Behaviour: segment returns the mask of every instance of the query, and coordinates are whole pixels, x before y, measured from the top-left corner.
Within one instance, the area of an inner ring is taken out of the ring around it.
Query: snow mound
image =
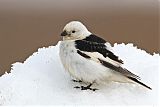
[[[72,82],[69,75],[64,69],[60,61],[59,56],[59,43],[55,46],[51,46],[47,48],[41,48],[37,50],[39,51],[34,53],[23,63],[14,63],[12,68],[11,73],[7,74],[7,73],[0,77],[0,105],[156,105],[158,104],[159,76],[160,55],[158,54],[151,55],[142,50],[138,49],[131,44],[115,44],[113,50],[125,62],[124,67],[125,67],[134,73],[140,76],[142,81],[151,87],[154,90],[149,90],[139,85],[132,84],[128,84],[112,82],[108,83],[104,86],[96,86],[100,89],[94,92],[89,90],[85,91],[82,91],[78,89],[74,89],[73,87],[82,84]]]

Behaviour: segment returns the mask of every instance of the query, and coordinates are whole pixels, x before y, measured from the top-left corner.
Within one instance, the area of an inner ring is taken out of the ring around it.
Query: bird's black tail
[[[152,90],[152,88],[141,82],[135,78],[131,77],[128,77],[128,78],[137,83],[151,90]]]

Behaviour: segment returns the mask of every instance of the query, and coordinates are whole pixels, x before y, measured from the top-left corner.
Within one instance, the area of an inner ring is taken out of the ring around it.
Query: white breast
[[[112,73],[110,72],[107,73],[106,70],[108,71],[109,69],[101,65],[101,64],[89,59],[87,59],[83,57],[78,54],[77,55],[77,50],[74,46],[74,42],[70,40],[66,41],[62,41],[60,45],[60,55],[61,61],[64,67],[71,75],[72,76],[77,79],[81,80],[85,82],[89,82],[91,83],[95,81],[101,80],[102,79],[106,79],[106,75],[108,77],[111,77]]]
[[[61,61],[65,69],[73,76],[75,75],[74,72],[74,71],[71,66],[73,61],[72,60],[74,57],[73,56],[76,51],[75,47],[74,46],[74,42],[73,42],[70,40],[65,40],[67,41],[62,41],[60,44],[60,53],[59,53]]]

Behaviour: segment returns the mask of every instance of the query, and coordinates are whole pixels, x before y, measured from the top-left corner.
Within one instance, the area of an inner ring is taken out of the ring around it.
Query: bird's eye
[[[77,31],[73,30],[72,33],[75,33]]]

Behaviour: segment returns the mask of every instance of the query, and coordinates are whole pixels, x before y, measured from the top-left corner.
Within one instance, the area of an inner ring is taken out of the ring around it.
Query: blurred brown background
[[[89,30],[98,35],[102,37],[112,43],[133,43],[140,48],[145,50],[150,53],[159,52],[159,47],[158,23],[158,0],[56,0],[8,0],[0,0],[0,74],[4,74],[4,71],[9,71],[11,64],[17,62],[22,62],[40,47],[48,46],[56,44],[60,40],[59,36],[63,28],[66,23],[72,20],[78,20],[83,22],[87,26]]]

